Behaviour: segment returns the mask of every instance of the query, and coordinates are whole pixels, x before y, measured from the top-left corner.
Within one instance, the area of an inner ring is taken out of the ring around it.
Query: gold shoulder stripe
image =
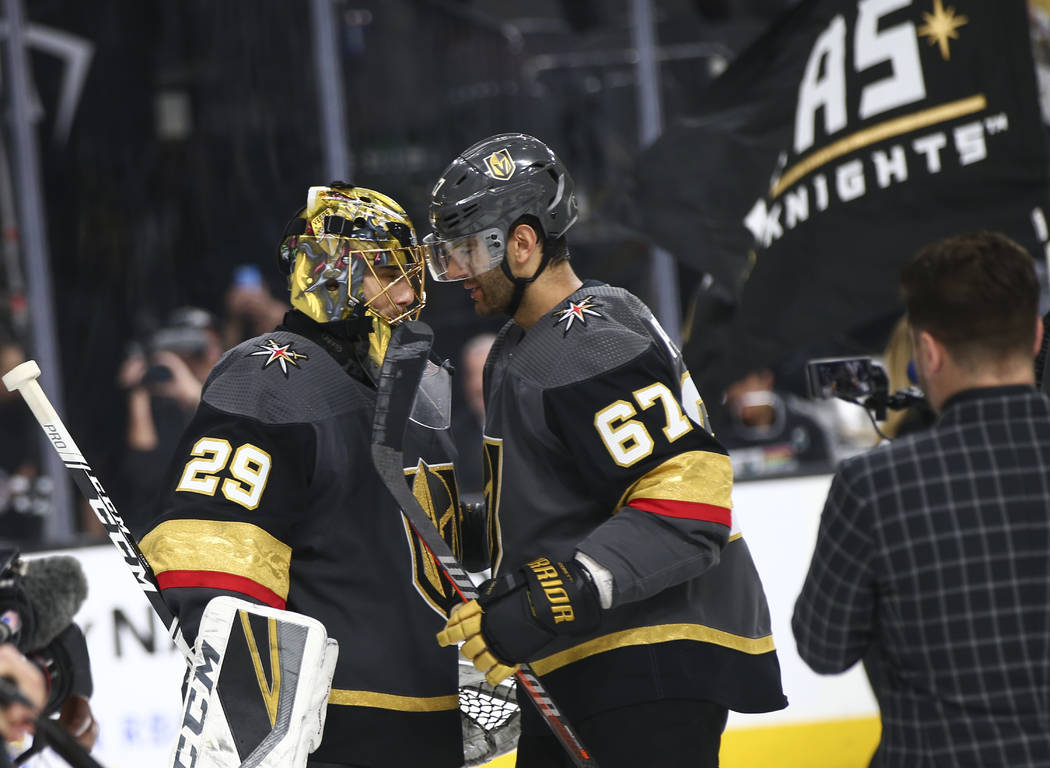
[[[329,697],[328,705],[349,706],[360,706],[408,712],[428,712],[452,710],[459,707],[459,694],[439,697],[413,697],[375,692],[332,688]]]
[[[771,635],[754,638],[745,637],[702,625],[692,624],[669,624],[631,629],[602,636],[531,663],[533,670],[540,676],[582,659],[618,648],[682,640],[705,642],[754,655],[765,653],[776,649]]]
[[[143,538],[140,544],[143,553],[157,575],[170,571],[210,571],[235,575],[251,580],[271,590],[282,599],[287,599],[289,587],[289,572],[291,548],[257,526],[248,523],[201,520],[171,520],[159,524]]]
[[[616,511],[635,498],[646,498],[703,503],[730,509],[732,505],[731,497],[733,476],[730,459],[726,455],[704,451],[691,451],[674,456],[651,470],[626,490],[616,507]]]

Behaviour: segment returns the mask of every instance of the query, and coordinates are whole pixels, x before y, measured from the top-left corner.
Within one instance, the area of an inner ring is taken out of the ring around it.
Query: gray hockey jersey
[[[484,439],[488,540],[493,571],[516,568],[541,554],[568,560],[578,549],[608,569],[614,578],[613,602],[593,636],[557,639],[530,662],[571,718],[594,710],[659,698],[707,699],[739,711],[766,711],[786,707],[764,593],[746,544],[733,524],[731,507],[732,469],[726,452],[709,431],[703,403],[679,352],[641,301],[623,289],[588,283],[527,331],[511,321],[499,333],[485,368],[486,425]]]

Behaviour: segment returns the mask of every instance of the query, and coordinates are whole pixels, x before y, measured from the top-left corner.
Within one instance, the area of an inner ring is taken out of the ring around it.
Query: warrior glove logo
[[[514,173],[516,168],[513,160],[507,149],[501,149],[485,158],[485,163],[492,178],[503,181],[509,180]]]
[[[575,621],[575,613],[568,593],[562,580],[562,575],[547,557],[541,557],[527,564],[528,568],[533,572],[548,602],[548,609],[555,623]],[[565,573],[565,577],[572,581],[571,575]],[[558,563],[564,570],[564,564]]]

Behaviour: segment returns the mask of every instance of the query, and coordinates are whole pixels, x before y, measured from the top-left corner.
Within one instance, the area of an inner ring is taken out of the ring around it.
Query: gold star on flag
[[[942,0],[934,0],[933,13],[923,13],[923,17],[926,23],[918,29],[918,34],[927,38],[930,45],[939,44],[941,56],[946,61],[950,60],[949,39],[959,39],[957,30],[969,22],[968,16],[962,15],[956,15],[954,7],[943,8]]]

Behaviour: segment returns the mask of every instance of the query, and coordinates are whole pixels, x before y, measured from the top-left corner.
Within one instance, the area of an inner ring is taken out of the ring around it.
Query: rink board
[[[860,768],[865,767],[878,738],[877,706],[859,667],[839,676],[819,676],[807,669],[797,656],[790,628],[791,612],[811,555],[821,508],[830,482],[830,476],[742,483],[734,491],[734,509],[767,591],[789,707],[785,711],[755,715],[731,714],[723,745],[722,768],[740,768],[760,764],[774,764],[781,768]],[[165,765],[180,712],[179,694],[184,665],[114,547],[108,544],[62,552],[79,558],[89,579],[89,596],[77,617],[88,638],[95,683],[93,706],[102,731],[93,756],[109,768],[126,768]],[[514,764],[510,755],[489,764],[503,768]]]

